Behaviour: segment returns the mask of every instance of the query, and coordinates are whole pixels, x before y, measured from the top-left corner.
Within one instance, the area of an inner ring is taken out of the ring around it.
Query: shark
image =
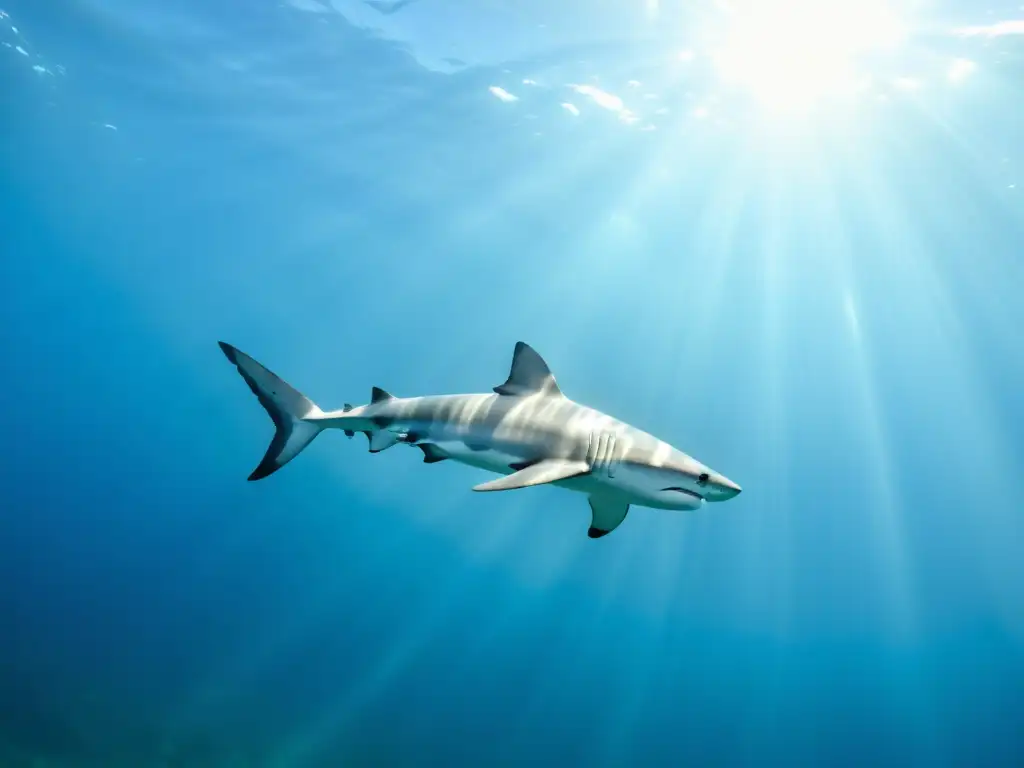
[[[218,344],[268,413],[276,429],[263,458],[249,477],[250,482],[266,478],[290,462],[324,430],[337,428],[350,437],[363,432],[373,454],[401,444],[421,450],[425,464],[450,460],[499,475],[473,487],[476,492],[495,492],[550,485],[586,495],[591,512],[588,536],[597,539],[615,530],[625,519],[632,505],[674,511],[695,511],[707,503],[725,502],[741,494],[741,486],[680,450],[650,434],[602,412],[565,397],[545,360],[528,343],[516,343],[507,380],[488,393],[397,397],[378,387],[373,387],[369,404],[356,406],[346,403],[341,409],[327,412],[250,356],[223,341]]]

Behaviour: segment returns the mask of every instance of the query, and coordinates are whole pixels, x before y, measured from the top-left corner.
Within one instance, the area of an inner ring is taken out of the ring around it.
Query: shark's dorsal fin
[[[394,399],[393,395],[378,387],[373,387],[371,391],[371,405],[389,400]]]
[[[493,389],[500,395],[521,396],[536,394],[543,394],[561,396],[562,394],[551,371],[541,356],[529,345],[520,341],[515,346],[509,377],[505,383]]]

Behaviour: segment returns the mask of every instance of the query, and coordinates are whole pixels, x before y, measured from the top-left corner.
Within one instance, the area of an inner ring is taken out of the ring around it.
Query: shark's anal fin
[[[629,510],[629,503],[613,496],[591,495],[588,500],[592,511],[592,519],[588,534],[589,538],[599,538],[611,532],[623,522]]]
[[[511,474],[474,486],[473,491],[495,491],[516,489],[559,481],[590,472],[590,466],[584,461],[575,461],[559,459],[547,459],[530,465]]]
[[[403,436],[401,434],[387,430],[379,430],[368,435],[369,439],[369,451],[372,453],[378,453],[391,447],[401,441]]]
[[[541,356],[530,346],[521,341],[516,344],[510,371],[507,381],[493,390],[498,394],[513,396],[526,396],[540,393],[559,396],[562,394],[548,366]]]
[[[416,445],[424,452],[424,463],[436,463],[447,459],[449,457],[444,454],[442,450],[435,445],[428,443],[423,443]]]

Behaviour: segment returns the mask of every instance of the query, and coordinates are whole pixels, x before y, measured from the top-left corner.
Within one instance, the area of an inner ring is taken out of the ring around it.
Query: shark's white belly
[[[639,505],[668,509],[695,509],[701,507],[702,499],[681,493],[665,493],[673,483],[658,466],[624,460],[628,455],[629,441],[610,431],[594,431],[588,422],[572,431],[565,430],[561,442],[553,442],[543,422],[538,427],[524,420],[489,431],[478,424],[462,421],[393,423],[387,431],[414,436],[417,443],[431,445],[442,455],[454,461],[506,477],[522,469],[524,465],[551,459],[582,462],[589,466],[586,472],[547,482],[577,492],[612,496]],[[664,454],[672,449],[664,444]],[[651,455],[658,458],[656,449]]]
[[[511,464],[523,461],[524,457],[515,455],[490,448],[483,450],[472,450],[464,442],[457,440],[439,441],[433,444],[452,460],[471,466],[493,472],[506,475],[512,473]]]

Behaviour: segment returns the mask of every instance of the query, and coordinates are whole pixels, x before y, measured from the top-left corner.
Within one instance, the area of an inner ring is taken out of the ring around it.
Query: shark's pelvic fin
[[[391,447],[402,440],[403,435],[385,429],[381,429],[372,433],[368,433],[369,441],[369,451],[372,453],[378,453]]]
[[[596,495],[591,495],[588,500],[592,511],[592,519],[588,534],[589,538],[599,538],[611,532],[623,522],[629,510],[629,504],[625,501],[612,496]]]
[[[221,350],[238,371],[270,416],[276,428],[275,434],[261,462],[248,478],[253,481],[265,478],[285,465],[307,446],[322,429],[323,425],[317,422],[323,415],[323,411],[310,400],[251,357],[225,342],[219,342]]]
[[[371,404],[374,404],[394,399],[393,395],[378,387],[373,387],[371,391]]]
[[[523,396],[541,393],[551,395],[562,395],[554,377],[543,358],[529,345],[520,341],[515,346],[509,377],[505,383],[493,389],[500,395]]]
[[[553,482],[566,479],[589,472],[591,467],[585,461],[574,461],[559,459],[548,459],[530,465],[511,474],[474,486],[473,491],[495,491],[516,489]]]
[[[417,445],[424,453],[424,463],[436,463],[447,459],[448,457],[442,450],[435,445],[430,443],[421,443]]]
[[[343,412],[350,412],[353,408],[352,404],[346,402],[343,406]],[[346,437],[350,438],[354,437],[355,431],[346,429],[344,433]]]

